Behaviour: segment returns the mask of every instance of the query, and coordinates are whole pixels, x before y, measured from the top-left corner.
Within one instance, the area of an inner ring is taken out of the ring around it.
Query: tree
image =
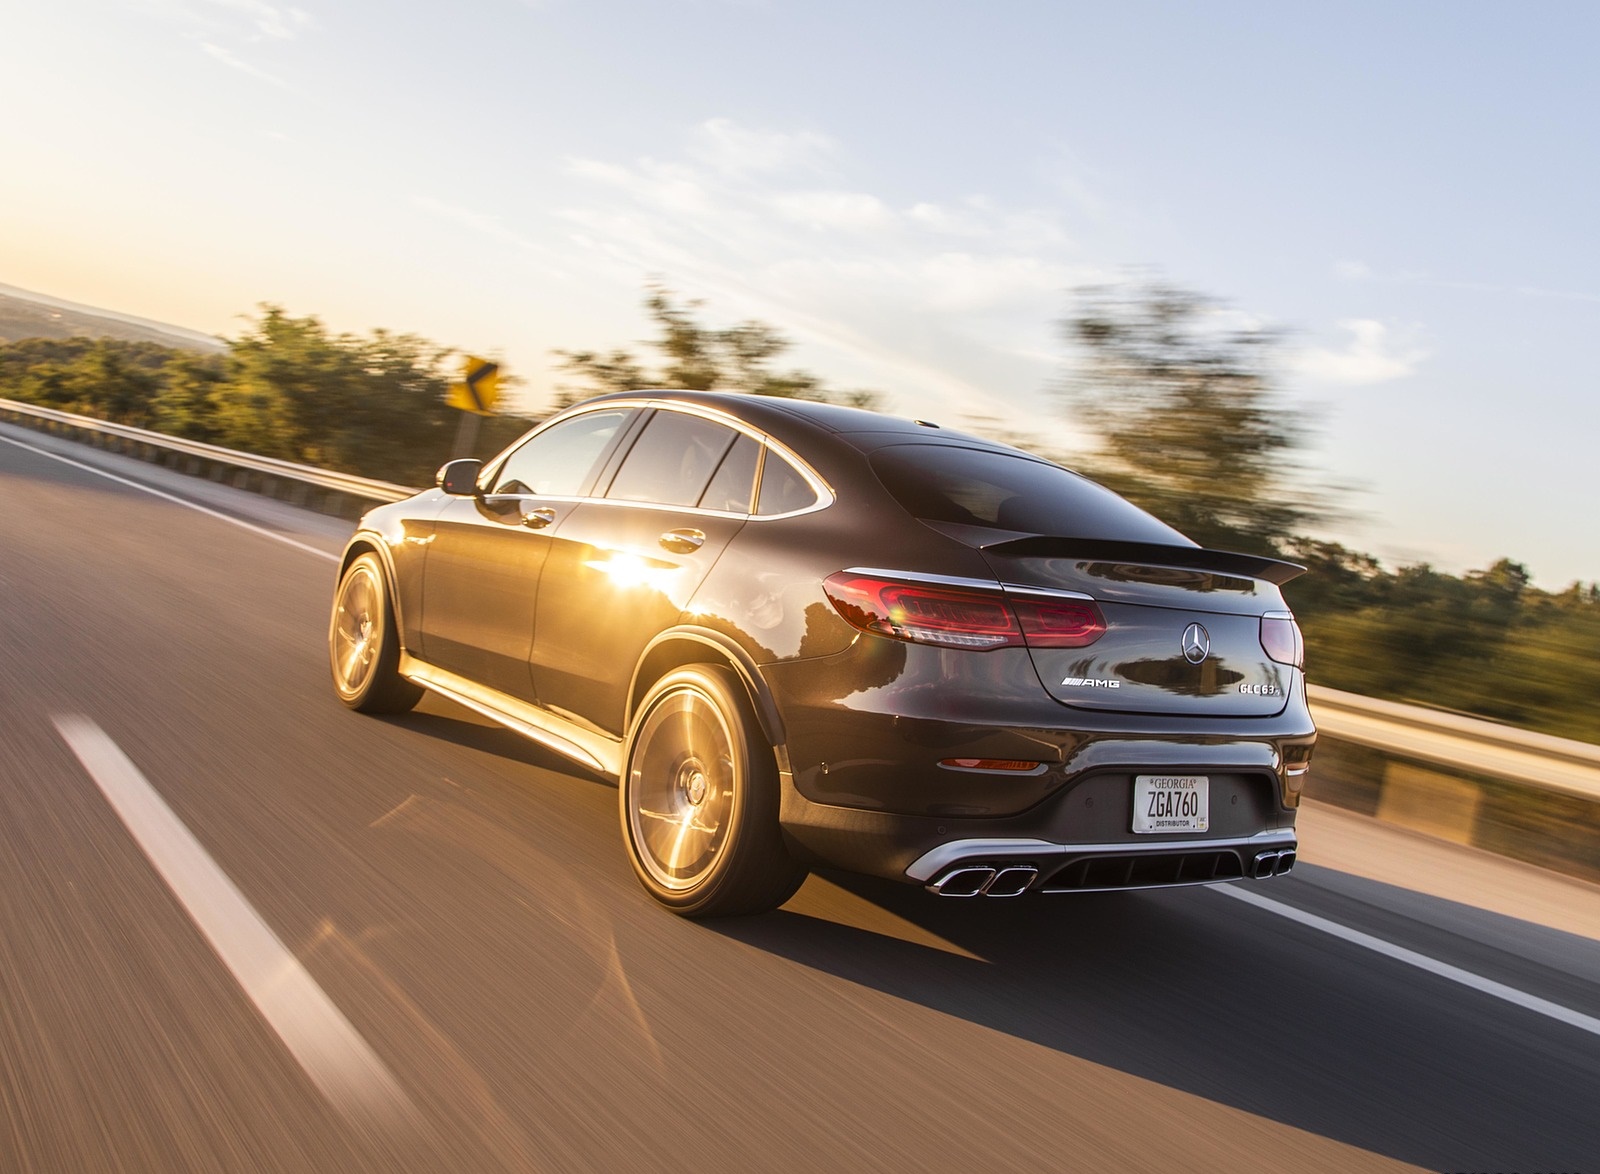
[[[837,391],[826,387],[820,379],[805,370],[773,371],[769,363],[792,345],[777,329],[754,319],[720,330],[702,326],[695,313],[704,305],[699,299],[680,304],[674,293],[658,283],[648,285],[644,306],[660,334],[648,343],[662,355],[663,365],[653,374],[627,350],[615,349],[608,352],[556,350],[562,370],[577,378],[578,383],[558,385],[557,406],[565,407],[591,395],[653,387],[698,390],[730,390],[765,395],[843,403],[861,407],[876,407],[878,394],[867,391]]]
[[[349,334],[331,335],[316,316],[293,318],[277,306],[264,305],[251,330],[230,343],[223,376],[210,393],[211,421],[217,443],[281,458],[409,483],[424,482],[447,453],[457,414],[443,402],[450,379],[444,363],[453,352],[418,337],[378,330],[365,339]]]
[[[1271,355],[1280,335],[1257,325],[1229,325],[1213,299],[1172,285],[1153,284],[1089,287],[1079,291],[1076,312],[1062,324],[1069,339],[1084,350],[1084,361],[1062,390],[1071,419],[1091,434],[1093,473],[1102,481],[1204,545],[1272,553],[1308,523],[1323,515],[1291,483],[1292,457],[1303,446],[1303,434],[1272,388]]]

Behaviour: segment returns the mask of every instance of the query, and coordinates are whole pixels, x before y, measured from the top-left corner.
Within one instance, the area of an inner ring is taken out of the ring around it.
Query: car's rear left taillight
[[[1304,668],[1304,642],[1301,630],[1291,614],[1286,612],[1267,613],[1261,620],[1260,639],[1262,647],[1271,660],[1298,668]]]
[[[1008,600],[997,584],[994,592],[961,589],[840,572],[825,580],[825,592],[842,617],[860,630],[911,642],[975,650],[1032,645],[1038,647],[1082,647],[1098,639],[1106,627],[1093,601]]]

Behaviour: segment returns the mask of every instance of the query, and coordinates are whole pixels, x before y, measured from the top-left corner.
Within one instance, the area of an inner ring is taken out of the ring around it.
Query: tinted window
[[[880,450],[869,458],[876,474],[899,503],[917,518],[1064,537],[1187,545],[1187,540],[1175,530],[1104,487],[1055,465],[1005,453],[936,445],[899,445]]]
[[[695,506],[722,459],[738,434],[732,428],[695,416],[663,410],[657,411],[629,452],[605,496],[611,499],[652,502],[666,505]]]
[[[759,443],[748,435],[741,434],[726,454],[699,502],[700,508],[738,513],[749,513],[754,485],[755,470],[761,447]]]
[[[763,516],[775,515],[804,509],[816,503],[816,493],[798,471],[775,451],[769,450],[764,464],[758,496],[757,514]]]
[[[627,411],[597,411],[576,417],[537,434],[510,455],[497,474],[493,492],[565,496],[576,496],[583,492],[598,460],[628,415]]]

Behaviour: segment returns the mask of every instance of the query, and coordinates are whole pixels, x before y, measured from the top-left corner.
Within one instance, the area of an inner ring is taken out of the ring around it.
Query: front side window
[[[599,460],[629,414],[626,410],[590,412],[560,423],[532,437],[508,457],[495,476],[493,493],[550,496],[578,496],[584,492]]]
[[[734,429],[699,416],[659,409],[643,430],[617,472],[605,496],[612,500],[634,501],[673,506],[695,506],[738,435]]]

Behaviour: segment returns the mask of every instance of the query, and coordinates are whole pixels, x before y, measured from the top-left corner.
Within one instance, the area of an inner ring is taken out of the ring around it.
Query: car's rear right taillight
[[[851,624],[861,630],[911,642],[977,650],[1030,645],[1037,647],[1082,647],[1094,642],[1105,630],[1105,622],[1093,600],[1008,599],[998,587],[992,592],[886,579],[842,571],[825,580],[825,590],[834,607]]]
[[[1302,633],[1292,615],[1283,611],[1262,616],[1260,630],[1260,641],[1263,649],[1273,661],[1303,669],[1304,662],[1304,643]]]

